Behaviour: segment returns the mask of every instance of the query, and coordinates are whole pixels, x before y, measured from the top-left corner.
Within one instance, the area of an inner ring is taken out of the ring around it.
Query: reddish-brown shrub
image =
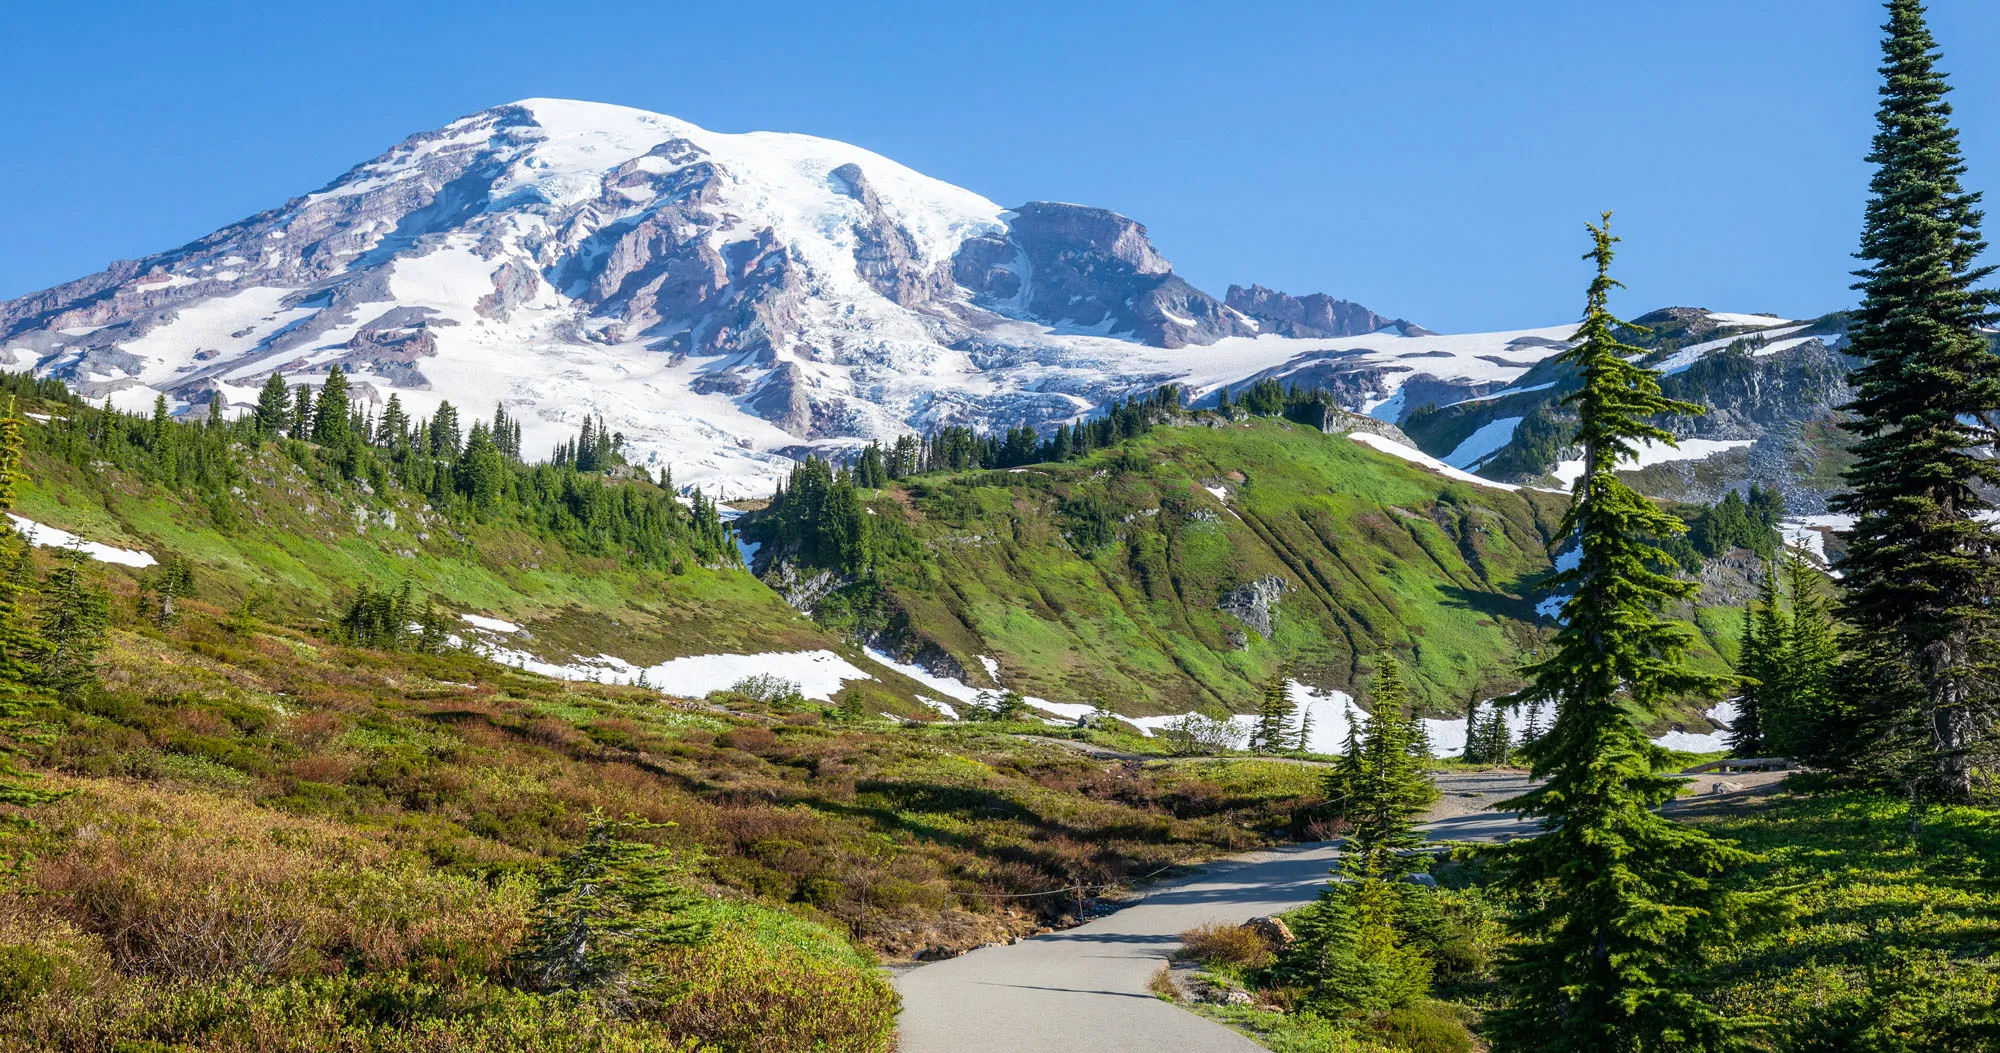
[[[1207,923],[1181,933],[1182,955],[1205,964],[1221,964],[1247,968],[1257,968],[1270,964],[1276,951],[1263,935],[1245,925],[1214,923]]]

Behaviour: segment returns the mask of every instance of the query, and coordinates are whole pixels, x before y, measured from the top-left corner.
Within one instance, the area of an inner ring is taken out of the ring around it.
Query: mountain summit
[[[338,364],[364,401],[395,391],[420,412],[445,399],[478,412],[500,402],[525,426],[528,450],[549,448],[591,414],[626,436],[635,461],[673,464],[677,479],[735,495],[766,492],[793,457],[949,423],[1050,428],[1128,394],[1174,380],[1201,391],[1266,375],[1328,383],[1361,410],[1405,407],[1404,387],[1430,400],[1470,397],[1505,386],[1550,351],[1519,334],[1445,338],[1320,294],[1299,298],[1256,286],[1221,301],[1180,279],[1137,221],[1100,208],[1036,201],[1010,209],[851,145],[794,133],[715,134],[668,116],[593,102],[533,99],[489,109],[408,139],[314,192],[168,251],[0,305],[0,362],[63,378],[89,397],[140,410],[163,391],[182,412],[201,412],[214,396],[233,409],[248,406],[270,372],[311,384]]]

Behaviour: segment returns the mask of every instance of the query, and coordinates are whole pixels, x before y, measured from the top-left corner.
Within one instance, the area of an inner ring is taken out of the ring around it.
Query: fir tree
[[[614,821],[594,815],[583,843],[548,868],[531,914],[529,928],[514,958],[515,971],[525,985],[539,991],[580,991],[622,1005],[648,993],[644,965],[648,952],[664,947],[702,942],[710,931],[706,925],[679,915],[700,898],[674,883],[672,859],[662,847],[628,839],[634,834],[661,826],[636,820]]]
[[[1288,695],[1285,671],[1280,669],[1273,672],[1267,680],[1259,703],[1256,725],[1251,736],[1250,748],[1255,752],[1266,753],[1283,751],[1287,738],[1286,730],[1292,707]]]
[[[40,682],[68,702],[78,697],[85,688],[96,682],[95,663],[107,640],[108,601],[104,591],[89,579],[85,572],[88,557],[81,548],[73,545],[59,551],[56,566],[43,586],[39,634],[44,643],[40,664]]]
[[[449,401],[441,401],[438,409],[432,418],[429,426],[430,452],[436,458],[447,460],[457,458],[461,447],[462,437],[457,411]]]
[[[1781,605],[1775,568],[1767,566],[1756,598],[1745,608],[1741,656],[1736,669],[1744,684],[1738,697],[1736,718],[1732,722],[1728,739],[1733,753],[1740,757],[1761,757],[1767,750],[1766,721],[1767,709],[1781,704],[1786,690],[1786,663],[1790,629]]]
[[[0,519],[0,803],[23,807],[45,803],[65,795],[36,788],[33,774],[22,770],[16,762],[27,744],[42,737],[28,723],[29,710],[40,696],[33,686],[41,680],[42,671],[35,659],[45,646],[28,623],[28,606],[36,594],[27,544],[4,519]],[[22,469],[25,450],[14,400],[10,399],[5,417],[0,419],[0,513],[12,510],[18,483],[25,479]]]
[[[260,391],[253,419],[260,437],[267,438],[276,437],[287,429],[291,418],[290,394],[281,374],[274,370],[269,374]]]
[[[1413,825],[1436,798],[1436,791],[1414,751],[1415,739],[1408,692],[1398,660],[1384,655],[1372,684],[1372,707],[1358,741],[1350,737],[1350,748],[1356,751],[1356,761],[1349,763],[1345,757],[1336,772],[1346,769],[1333,797],[1336,815],[1352,825],[1345,852],[1349,873],[1370,876],[1397,875],[1419,867],[1421,858],[1413,853],[1424,841]]]
[[[391,450],[397,450],[407,445],[409,441],[410,420],[397,393],[391,392],[375,431],[375,444]]]
[[[309,439],[314,425],[314,399],[309,385],[302,383],[295,388],[293,406],[288,430],[291,437],[295,439]]]
[[[1787,757],[1817,758],[1822,755],[1831,736],[1827,727],[1835,712],[1835,674],[1841,656],[1821,574],[1796,551],[1788,552],[1781,565],[1791,606],[1788,622],[1789,639],[1785,657],[1788,691],[1782,703],[1764,717],[1766,739],[1774,752]]]
[[[1881,730],[1865,738],[1886,743],[1903,737],[1893,725],[1918,728],[1929,740],[1920,771],[1903,773],[1910,793],[1963,801],[1972,794],[1974,755],[1994,715],[1995,563],[2000,551],[1982,488],[2000,485],[2000,464],[1982,455],[2000,436],[2000,361],[1980,334],[1997,296],[1978,287],[1993,271],[1975,264],[1982,251],[1980,195],[1963,190],[1965,168],[1923,6],[1916,0],[1890,0],[1880,105],[1869,162],[1875,166],[1859,254],[1869,265],[1856,272],[1863,298],[1849,329],[1849,352],[1865,362],[1851,377],[1856,392],[1845,427],[1857,435],[1847,494],[1836,496],[1833,507],[1857,517],[1839,564],[1845,583],[1844,615],[1862,637],[1858,652],[1901,655],[1898,664],[1914,671],[1922,691],[1916,712],[1878,671],[1862,716]]]
[[[193,592],[193,563],[187,559],[170,554],[160,561],[158,565],[142,577],[139,595],[139,608],[141,615],[148,618],[161,628],[171,625],[177,614],[177,601]]]
[[[1556,705],[1555,725],[1527,748],[1533,775],[1543,784],[1502,806],[1544,821],[1545,832],[1495,849],[1502,888],[1522,897],[1524,909],[1507,920],[1514,937],[1501,968],[1508,1002],[1490,1017],[1499,1049],[1605,1053],[1676,1048],[1718,1050],[1736,1045],[1734,1025],[1717,1010],[1673,987],[1705,933],[1727,928],[1739,904],[1710,883],[1714,875],[1749,860],[1749,855],[1652,810],[1675,795],[1679,783],[1655,772],[1662,752],[1648,741],[1643,726],[1669,696],[1714,693],[1726,681],[1685,666],[1691,631],[1657,613],[1662,603],[1692,598],[1700,585],[1660,572],[1655,542],[1685,529],[1681,521],[1653,505],[1617,477],[1616,466],[1644,440],[1672,443],[1672,434],[1650,422],[1664,415],[1698,412],[1698,407],[1663,397],[1656,372],[1634,365],[1641,352],[1615,338],[1622,324],[1608,310],[1614,242],[1607,212],[1602,226],[1591,226],[1595,272],[1582,325],[1559,360],[1577,371],[1582,386],[1563,401],[1577,413],[1585,466],[1558,536],[1577,538],[1582,553],[1577,567],[1558,573],[1550,585],[1571,594],[1552,648],[1524,671],[1532,683],[1504,703],[1544,699]]]
[[[351,406],[346,377],[338,365],[332,367],[319,394],[310,438],[323,446],[336,447],[344,445],[349,438]]]

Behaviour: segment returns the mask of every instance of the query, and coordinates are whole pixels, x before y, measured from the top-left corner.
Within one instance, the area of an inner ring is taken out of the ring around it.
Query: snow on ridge
[[[1357,431],[1349,433],[1349,437],[1356,442],[1382,452],[1430,469],[1451,479],[1489,488],[1507,491],[1519,491],[1522,487],[1486,479],[1455,467],[1403,444],[1370,432]]]
[[[1618,471],[1634,471],[1660,464],[1682,461],[1704,460],[1722,453],[1755,445],[1755,440],[1747,439],[1722,440],[1695,438],[1684,438],[1671,445],[1651,439],[1641,439],[1636,455],[1621,462]],[[1584,470],[1584,460],[1578,458],[1561,461],[1551,472],[1565,490],[1572,489]]]
[[[157,561],[150,553],[120,548],[96,542],[88,542],[69,532],[41,524],[9,512],[8,517],[14,528],[31,544],[43,547],[60,548],[78,547],[87,555],[100,562],[142,568],[155,565]]]
[[[1524,418],[1518,416],[1494,419],[1483,425],[1464,440],[1443,459],[1448,465],[1465,470],[1474,469],[1481,462],[1505,446],[1510,442],[1516,429]]]
[[[1767,328],[1783,325],[1796,320],[1779,317],[1775,315],[1728,312],[1710,312],[1706,317],[1711,321],[1730,326],[1744,326]]]

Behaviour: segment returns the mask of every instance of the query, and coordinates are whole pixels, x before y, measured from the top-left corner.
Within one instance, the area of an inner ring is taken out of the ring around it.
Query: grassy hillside
[[[28,424],[28,481],[19,488],[16,513],[95,541],[189,560],[199,567],[202,597],[224,608],[250,601],[269,616],[309,626],[335,619],[360,586],[394,587],[405,581],[451,608],[530,624],[535,638],[527,648],[557,658],[608,651],[645,665],[688,654],[835,647],[828,635],[798,616],[734,560],[703,559],[691,550],[651,562],[614,541],[585,546],[539,526],[517,509],[455,507],[387,478],[348,477],[322,447],[307,443],[229,440],[212,489],[163,475],[144,449],[110,460],[97,448],[66,449],[69,424],[92,430],[104,414],[59,400],[28,400],[21,409],[49,418]],[[628,488],[667,499],[650,481],[607,481],[607,492]]]
[[[1459,706],[1472,694],[1506,688],[1515,657],[1538,637],[1531,586],[1551,568],[1546,544],[1560,518],[1564,497],[1529,491],[1512,493],[1455,482],[1317,429],[1278,419],[1214,427],[1164,427],[1086,459],[1005,471],[926,475],[893,484],[870,502],[870,511],[908,554],[821,611],[834,628],[886,631],[907,652],[949,656],[975,684],[985,682],[979,656],[993,656],[1008,687],[1062,701],[1101,698],[1127,712],[1179,711],[1209,703],[1244,709],[1277,668],[1323,686],[1351,688],[1366,679],[1373,656],[1388,648],[1404,658],[1433,706]],[[1268,577],[1282,585],[1268,637],[1220,608],[1232,591]]]
[[[817,607],[820,621],[842,632],[880,635],[898,649],[989,685],[981,656],[996,660],[1005,687],[1059,701],[1103,700],[1124,713],[1180,712],[1203,705],[1248,709],[1271,673],[1284,668],[1308,683],[1356,692],[1384,650],[1399,655],[1424,701],[1435,711],[1461,713],[1466,702],[1512,688],[1518,661],[1551,627],[1535,610],[1538,582],[1552,570],[1547,546],[1567,504],[1567,496],[1528,489],[1514,492],[1460,482],[1313,427],[1274,418],[1215,426],[1162,427],[1084,459],[1007,470],[919,475],[867,492],[870,527],[889,555]],[[1266,579],[1281,585],[1268,636],[1226,610],[1232,592]],[[1704,636],[1701,658],[1715,664],[1718,640]],[[770,527],[753,516],[745,530],[771,539]],[[1698,621],[1727,631],[1727,618]]]

